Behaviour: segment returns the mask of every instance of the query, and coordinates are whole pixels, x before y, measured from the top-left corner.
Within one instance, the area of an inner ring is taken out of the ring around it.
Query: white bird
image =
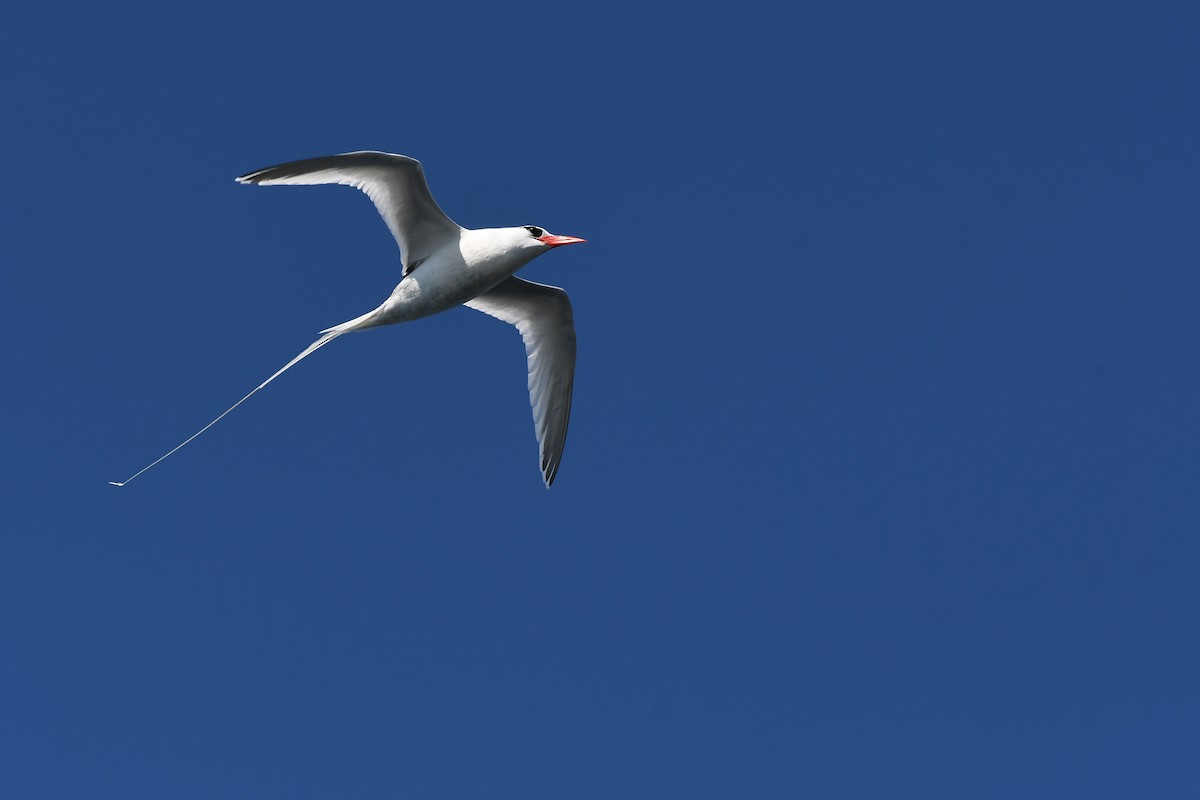
[[[541,471],[547,488],[553,483],[561,460],[569,420],[576,353],[576,341],[571,304],[563,289],[518,279],[513,273],[551,248],[586,241],[575,237],[554,235],[537,226],[478,229],[461,228],[443,213],[429,191],[420,162],[407,156],[373,151],[363,151],[290,162],[237,177],[239,183],[265,185],[339,184],[352,186],[367,194],[386,223],[402,252],[402,279],[384,303],[366,314],[322,331],[319,338],[260,385],[189,438],[124,481],[109,483],[122,487],[188,444],[292,366],[344,333],[413,320],[464,305],[516,326],[523,339],[527,354],[529,391],[540,454]]]

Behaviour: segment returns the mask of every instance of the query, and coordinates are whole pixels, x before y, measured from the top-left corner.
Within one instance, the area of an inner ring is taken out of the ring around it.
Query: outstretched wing
[[[431,195],[420,162],[407,156],[373,151],[361,151],[337,155],[295,161],[267,168],[238,177],[238,183],[266,185],[300,185],[339,184],[353,186],[368,195],[388,226],[401,250],[405,275],[437,249],[459,236],[460,227],[445,215]]]
[[[510,277],[494,288],[465,303],[469,307],[516,326],[524,341],[528,364],[528,384],[537,438],[539,443],[541,468],[547,489],[553,483],[561,460],[569,421],[576,354],[576,341],[572,309],[567,295],[562,289]]]

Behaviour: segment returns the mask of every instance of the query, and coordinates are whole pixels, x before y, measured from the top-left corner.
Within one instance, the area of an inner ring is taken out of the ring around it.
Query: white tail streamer
[[[108,482],[112,485],[122,487],[152,468],[197,438],[247,400],[293,366],[311,354],[347,331],[344,326],[338,326],[323,332],[323,335],[271,376],[226,410],[198,431],[175,447],[122,482]]]

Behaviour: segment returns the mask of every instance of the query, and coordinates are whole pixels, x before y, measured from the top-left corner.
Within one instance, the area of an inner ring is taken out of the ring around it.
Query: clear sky
[[[0,501],[0,796],[15,798],[1061,798],[1196,797],[1200,790],[1200,353],[1197,217],[1200,208],[1200,14],[1195,3],[606,3],[10,4],[0,14],[5,159],[3,200],[4,438]],[[124,490],[111,487],[211,419],[332,325],[372,309],[400,278],[396,246],[364,196],[343,187],[243,187],[233,177],[276,162],[359,149],[382,149],[421,158],[438,203],[466,227],[532,224],[589,240],[535,260],[522,275],[566,288],[574,304],[579,346],[574,412],[562,468],[550,492],[540,480],[519,335],[468,309],[337,340],[261,392],[208,434]]]

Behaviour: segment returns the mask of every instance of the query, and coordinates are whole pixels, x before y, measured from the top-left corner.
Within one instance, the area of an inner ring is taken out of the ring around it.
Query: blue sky
[[[4,337],[6,456],[0,469],[0,792],[20,798],[626,797],[1194,797],[1200,789],[1200,641],[1196,629],[1200,459],[1197,250],[1200,14],[1192,4],[839,4],[291,5],[44,5],[0,11],[0,64],[5,72]],[[441,207],[466,227],[532,224],[590,240],[534,261],[522,275],[566,288],[574,305],[580,350],[571,430],[557,484],[547,493],[539,477],[519,336],[498,322],[466,310],[341,339],[282,377],[199,440],[123,491],[109,487],[187,436],[301,350],[322,329],[373,308],[399,279],[395,245],[365,198],[345,188],[239,187],[233,176],[277,162],[356,149],[384,149],[420,158]]]

